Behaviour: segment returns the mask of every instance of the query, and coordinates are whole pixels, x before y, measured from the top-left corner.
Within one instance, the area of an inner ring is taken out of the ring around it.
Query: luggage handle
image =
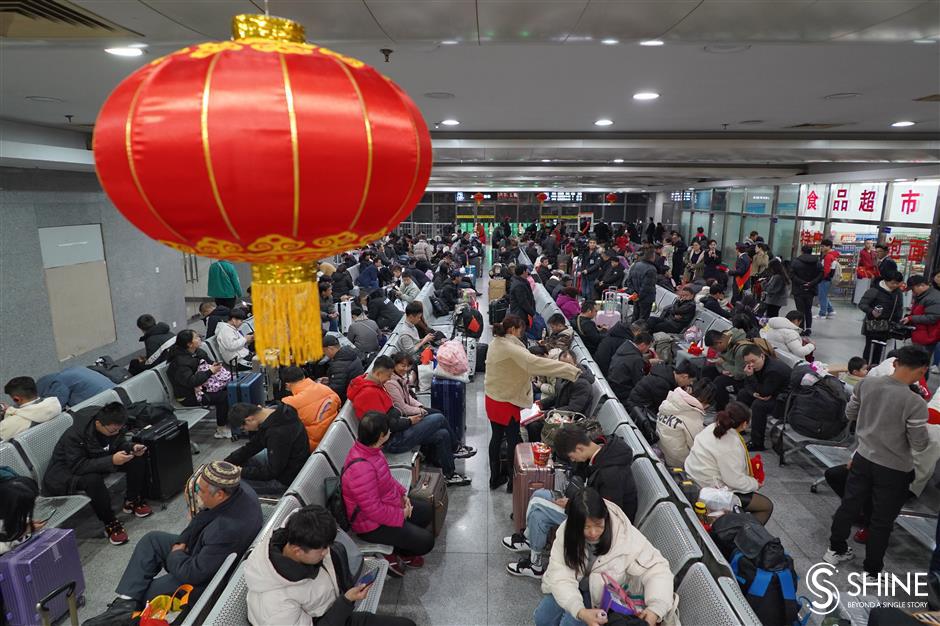
[[[43,621],[43,624],[51,624],[49,617],[49,609],[45,606],[64,591],[66,595],[71,623],[77,625],[78,623],[78,617],[77,604],[75,598],[76,581],[70,581],[51,591],[37,602],[36,609]]]

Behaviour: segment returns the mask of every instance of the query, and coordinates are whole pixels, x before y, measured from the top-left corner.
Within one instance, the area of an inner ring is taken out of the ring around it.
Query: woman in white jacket
[[[286,520],[284,527],[274,531],[252,551],[245,564],[245,580],[247,587],[247,610],[250,623],[258,625],[297,626],[362,626],[416,626],[410,619],[354,611],[354,604],[367,596],[369,585],[357,585],[346,563],[346,553],[341,544],[336,544],[337,526],[330,513],[320,505],[309,505],[295,511]]]
[[[599,607],[605,584],[602,574],[606,573],[622,586],[638,584],[647,606],[638,616],[652,626],[661,621],[668,623],[673,620],[677,602],[673,590],[673,577],[666,559],[632,524],[620,508],[602,498],[596,490],[588,487],[569,500],[565,511],[567,518],[558,528],[547,569],[542,579],[542,590],[545,595],[534,613],[535,626],[571,626],[584,624],[591,626],[608,623]],[[585,599],[591,600],[586,607]]]
[[[657,432],[660,438],[659,445],[667,464],[671,467],[683,467],[695,437],[705,428],[704,421],[705,412],[712,403],[715,392],[714,384],[707,380],[703,379],[696,382],[690,393],[680,387],[671,390],[658,409],[657,422]]]
[[[804,317],[799,311],[792,310],[783,317],[771,317],[760,332],[761,336],[772,344],[776,349],[785,351],[797,357],[804,358],[815,350],[814,344],[807,342],[804,346],[803,338],[801,334]]]
[[[764,525],[769,519],[773,510],[773,504],[769,498],[757,493],[761,485],[753,475],[750,456],[741,434],[747,428],[750,420],[750,409],[740,402],[730,402],[725,409],[717,414],[716,422],[708,426],[696,436],[684,467],[690,478],[701,487],[726,488],[735,493],[741,501],[741,505]]]

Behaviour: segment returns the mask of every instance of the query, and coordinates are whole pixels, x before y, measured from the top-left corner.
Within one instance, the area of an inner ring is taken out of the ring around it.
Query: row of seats
[[[575,334],[571,349],[581,364],[589,368],[594,375],[595,414],[605,434],[621,437],[633,449],[634,461],[631,467],[638,494],[638,507],[635,524],[669,562],[679,597],[679,618],[686,623],[760,626],[760,621],[744,598],[728,563],[697,518],[689,502],[670,475],[669,469],[661,462],[615,395],[581,339]],[[534,292],[537,310],[545,318],[560,311],[542,284],[537,284]],[[657,302],[667,304],[667,296],[657,294]]]

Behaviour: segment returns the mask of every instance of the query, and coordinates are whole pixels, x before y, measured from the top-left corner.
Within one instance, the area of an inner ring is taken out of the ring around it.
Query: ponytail
[[[746,405],[735,401],[728,404],[724,410],[718,412],[714,432],[715,438],[720,438],[729,431],[737,428],[742,424],[750,421],[750,410]]]
[[[498,322],[492,325],[492,329],[494,336],[501,337],[505,337],[509,330],[516,328],[525,328],[525,324],[523,323],[522,319],[517,316],[508,313],[501,322]]]

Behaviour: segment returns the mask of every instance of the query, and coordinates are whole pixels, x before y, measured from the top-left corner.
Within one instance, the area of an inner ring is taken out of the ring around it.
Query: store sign
[[[828,185],[808,184],[803,184],[801,188],[799,206],[799,216],[810,218],[824,219],[826,212],[826,203],[828,192]]]
[[[919,224],[933,224],[940,182],[911,182],[909,183],[892,183],[889,188],[888,203],[886,221]]]
[[[854,184],[836,184],[831,186],[829,198],[829,218],[853,221],[880,221],[885,193],[885,183],[858,183]]]

